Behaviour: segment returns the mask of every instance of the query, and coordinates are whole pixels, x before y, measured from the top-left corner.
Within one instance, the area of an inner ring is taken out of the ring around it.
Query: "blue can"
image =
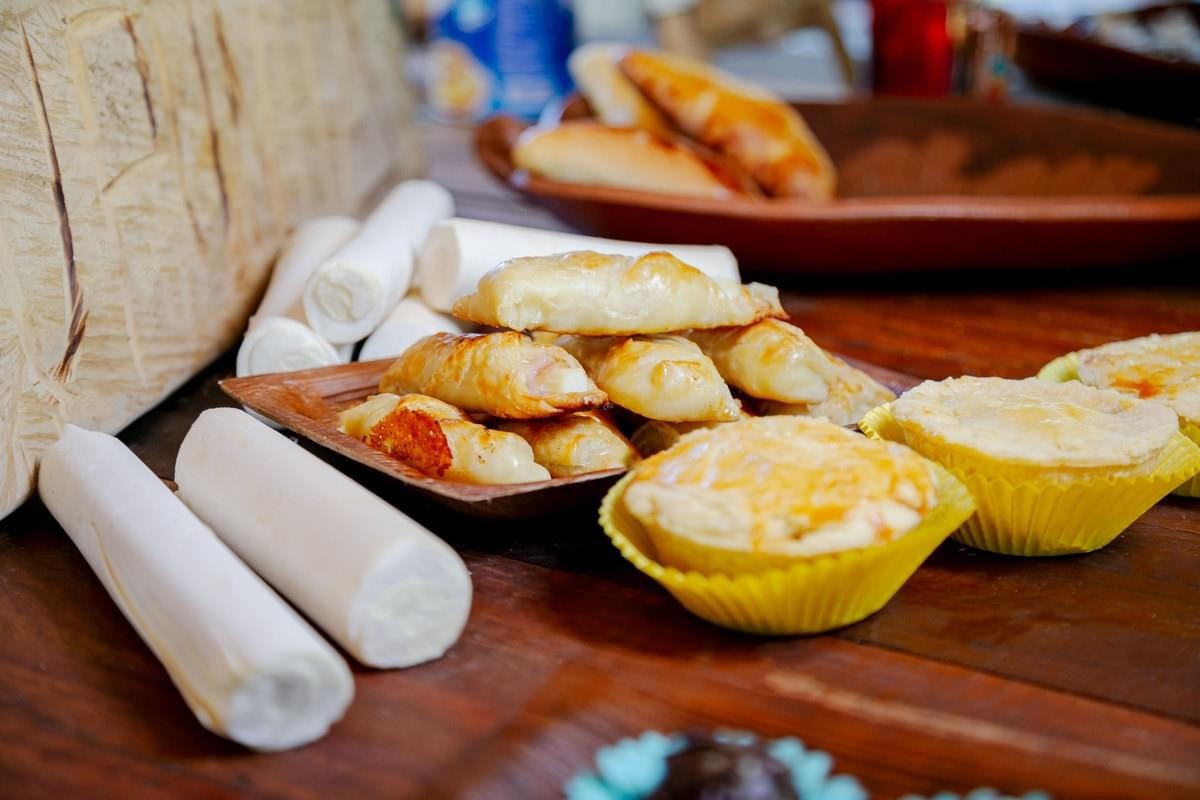
[[[462,122],[476,121],[498,111],[533,120],[548,103],[563,98],[573,89],[566,63],[573,46],[573,17],[567,0],[454,0],[433,22],[426,82],[431,111],[440,119]]]

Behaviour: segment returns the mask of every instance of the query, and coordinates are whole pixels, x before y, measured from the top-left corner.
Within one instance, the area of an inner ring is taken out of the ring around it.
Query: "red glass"
[[[936,97],[945,95],[950,91],[953,60],[953,45],[948,28],[948,0],[872,0],[873,16],[873,85],[876,93],[911,96]]]

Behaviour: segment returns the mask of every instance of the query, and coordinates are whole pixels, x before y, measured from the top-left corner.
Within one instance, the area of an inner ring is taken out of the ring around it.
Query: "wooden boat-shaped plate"
[[[489,119],[476,130],[476,155],[497,178],[585,232],[606,237],[656,242],[729,245],[747,270],[759,274],[865,274],[995,268],[1112,267],[1182,261],[1200,255],[1200,133],[1166,125],[1074,110],[985,105],[969,101],[861,100],[836,104],[797,105],[834,160],[840,176],[837,200],[819,204],[793,200],[742,198],[708,199],[557,182],[532,176],[514,167],[510,150],[525,124],[505,115]],[[577,99],[564,111],[563,118],[587,115]]]
[[[376,393],[379,381],[393,358],[286,373],[279,373],[223,380],[219,384],[227,394],[246,407],[317,444],[393,478],[447,506],[473,516],[506,519],[530,518],[572,508],[596,508],[602,496],[624,470],[612,470],[533,483],[505,485],[477,485],[432,478],[338,430],[337,413]],[[899,394],[919,382],[911,377],[850,359],[846,359]]]

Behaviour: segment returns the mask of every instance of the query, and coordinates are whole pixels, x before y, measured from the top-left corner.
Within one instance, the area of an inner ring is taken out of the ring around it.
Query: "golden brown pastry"
[[[670,126],[664,118],[645,98],[622,72],[617,63],[626,50],[622,45],[607,43],[592,43],[579,46],[568,59],[568,68],[576,85],[597,118],[608,125],[639,128],[665,136],[670,134]]]
[[[623,499],[627,509],[648,530],[663,563],[683,569],[711,567],[713,551],[724,555],[718,566],[721,572],[759,571],[787,564],[791,559],[885,543],[903,536],[920,522],[936,502],[936,479],[930,463],[903,445],[877,442],[821,420],[796,417],[773,417],[744,420],[688,434],[670,449],[641,462],[634,470]]]
[[[555,342],[576,357],[596,383],[601,386],[612,402],[646,418],[673,422],[734,420],[741,410],[714,365],[694,343],[682,337],[660,335],[629,338],[561,336]]]
[[[753,397],[786,403],[819,403],[829,396],[829,385],[836,378],[838,369],[824,351],[807,337],[801,329],[782,320],[768,319],[749,326],[690,332],[687,336],[709,356],[729,384]]]
[[[746,168],[769,195],[781,197],[800,197],[823,201],[833,196],[836,177],[831,160],[796,110],[768,92],[739,82],[704,63],[678,55],[634,50],[622,57],[619,65],[635,86],[683,132]]]
[[[1042,477],[1102,473],[1109,476],[1153,470],[1158,458],[1178,432],[1178,416],[1164,404],[1145,401],[1110,390],[1092,388],[1078,382],[1054,383],[1033,378],[1022,380],[982,377],[964,377],[937,382],[927,381],[904,394],[891,405],[891,412],[908,442],[918,450],[970,464],[982,472],[1006,474],[1026,468],[1038,469]]]
[[[769,317],[784,317],[776,289],[760,284],[741,285],[720,283],[666,252],[654,252],[638,257],[576,251],[543,257],[514,258],[501,264],[480,279],[476,292],[459,299],[453,307],[454,316],[481,324],[521,331],[540,330],[589,335],[627,335],[750,324]]]
[[[855,426],[869,411],[896,398],[894,393],[865,373],[832,356],[828,356],[836,371],[828,386],[828,395],[817,403],[799,404],[780,403],[773,401],[762,401],[757,404],[758,412],[764,415],[785,415],[808,416],[823,419],[842,426]]]
[[[512,433],[492,430],[468,420],[461,410],[434,398],[417,394],[378,394],[339,414],[339,430],[433,477],[475,484],[509,484],[548,480],[551,474],[536,462],[531,446],[522,438]]]
[[[713,198],[722,198],[742,193],[735,178],[716,164],[706,161],[690,149],[661,136],[641,129],[611,127],[591,121],[565,122],[554,128],[529,128],[522,133],[512,150],[513,163],[533,174],[556,181],[586,185],[619,187],[643,191]]]
[[[499,429],[519,435],[531,445],[536,462],[547,469],[552,477],[564,477],[606,470],[627,468],[638,460],[638,454],[631,443],[616,427],[608,415],[600,411],[589,411],[564,415],[543,420],[505,421],[498,424]]]
[[[1078,352],[1078,377],[1084,384],[1099,388],[1110,388],[1145,399],[1157,400],[1171,406],[1183,421],[1195,425],[1200,425],[1200,331],[1165,335],[1154,335],[1108,344]]]
[[[435,334],[417,341],[391,365],[380,381],[379,392],[397,394],[418,393],[432,396],[463,409],[509,419],[524,419],[548,417],[566,412],[601,407],[608,399],[591,381],[583,368],[570,354],[558,347],[536,343],[518,332],[486,334]]]

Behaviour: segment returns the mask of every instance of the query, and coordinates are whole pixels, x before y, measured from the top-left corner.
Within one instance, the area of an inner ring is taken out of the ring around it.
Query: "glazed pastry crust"
[[[735,179],[715,163],[707,162],[690,149],[661,136],[640,129],[611,127],[588,121],[563,122],[555,128],[529,128],[521,134],[511,153],[516,166],[547,179],[576,184],[625,188],[643,191],[713,198],[722,198],[742,193]]]
[[[643,96],[618,67],[618,61],[627,49],[619,44],[593,43],[577,47],[568,60],[568,68],[576,85],[597,117],[608,125],[639,128],[665,136],[670,133],[670,127],[666,120]]]
[[[634,50],[623,56],[619,66],[634,85],[685,134],[729,157],[750,172],[768,195],[826,200],[833,196],[836,177],[832,161],[797,111],[770,93],[740,83],[704,63],[678,55]]]
[[[894,540],[915,527],[936,502],[936,482],[929,463],[903,445],[871,441],[855,433],[823,421],[799,417],[773,417],[744,420],[690,433],[670,449],[639,463],[624,497],[628,511],[651,530],[686,538],[703,545],[744,552],[802,556],[846,550]]]
[[[526,336],[511,331],[491,334],[434,334],[416,342],[395,361],[380,381],[379,392],[399,394],[415,393],[429,395],[463,409],[510,419],[526,419],[547,417],[567,412],[599,407],[607,402],[606,395],[594,385],[578,362],[561,348],[533,342]]]
[[[855,426],[871,410],[896,398],[894,393],[865,373],[832,356],[827,356],[835,371],[832,379],[827,385],[827,396],[819,402],[794,404],[771,401],[763,401],[758,404],[758,411],[765,415],[787,415],[808,416],[826,420],[840,426]]]
[[[634,257],[577,251],[550,256],[509,259],[479,280],[477,291],[455,302],[454,316],[484,325],[522,331],[539,330],[588,335],[628,335],[751,324],[767,317],[784,317],[776,289],[760,284],[740,285],[720,283],[664,251]]]
[[[1083,383],[1100,388],[1109,388],[1145,399],[1157,400],[1171,406],[1183,420],[1194,425],[1200,425],[1200,331],[1167,335],[1153,335],[1104,345],[1078,353],[1078,376]]]
[[[379,394],[339,414],[340,430],[432,477],[475,484],[505,484],[543,481],[551,477],[547,470],[536,463],[533,451],[525,440],[514,434],[490,429],[470,421],[462,411],[434,398],[417,394]]]
[[[920,384],[892,403],[892,413],[909,441],[924,439],[957,452],[1010,465],[1068,470],[1135,469],[1151,465],[1179,429],[1176,413],[1165,405],[1141,400],[1112,391],[1088,387],[1079,382],[1053,383],[1032,378],[1023,380],[967,377]]]
[[[829,384],[837,378],[838,369],[827,355],[800,328],[778,319],[767,319],[749,326],[690,332],[687,336],[712,360],[721,374],[729,384],[753,397],[786,403],[819,403],[829,396]]]
[[[627,468],[638,460],[638,454],[631,443],[616,427],[605,412],[590,411],[569,414],[544,420],[530,421],[505,421],[498,424],[500,429],[520,436],[530,444],[536,461],[547,469],[552,477],[564,477],[606,470]]]
[[[739,418],[740,408],[712,361],[691,341],[683,337],[659,335],[629,338],[561,336],[555,342],[576,357],[612,402],[649,419],[677,422],[692,421],[725,421]]]

